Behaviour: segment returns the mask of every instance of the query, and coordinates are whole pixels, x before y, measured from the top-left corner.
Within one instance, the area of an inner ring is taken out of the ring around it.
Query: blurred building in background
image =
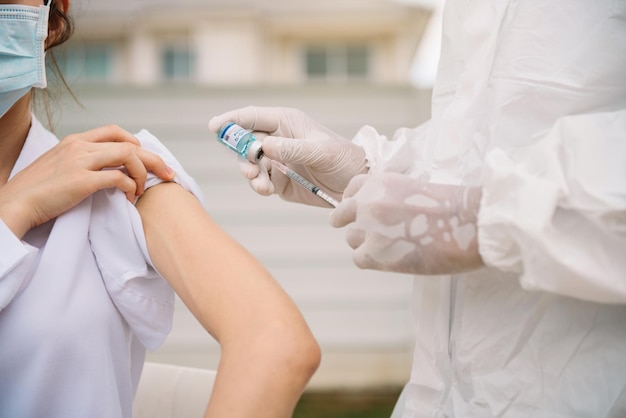
[[[159,0],[111,0],[103,1],[82,0],[74,3],[73,12],[78,22],[76,34],[64,57],[64,70],[69,78],[80,78],[82,82],[104,82],[116,84],[151,85],[167,82],[186,82],[204,85],[293,85],[308,82],[365,82],[379,84],[406,84],[409,79],[409,69],[430,15],[429,10],[384,0],[319,0],[315,1],[289,0],[180,0],[175,2]]]
[[[297,303],[323,348],[323,360],[310,388],[355,389],[400,386],[409,378],[414,336],[410,309],[411,277],[358,269],[352,264],[351,252],[344,240],[345,231],[328,227],[328,210],[283,202],[277,197],[256,196],[239,173],[235,155],[214,140],[206,126],[211,116],[246,105],[296,106],[349,139],[365,123],[390,136],[396,128],[416,126],[430,116],[430,91],[412,86],[410,71],[432,11],[427,7],[386,0],[177,0],[74,0],[71,13],[76,22],[75,36],[54,54],[80,106],[64,95],[65,108],[54,120],[58,136],[113,122],[132,132],[145,128],[158,136],[202,186],[211,215],[266,265]],[[215,368],[219,359],[219,345],[208,336],[182,304],[178,303],[173,331],[165,344],[148,359],[175,364]]]

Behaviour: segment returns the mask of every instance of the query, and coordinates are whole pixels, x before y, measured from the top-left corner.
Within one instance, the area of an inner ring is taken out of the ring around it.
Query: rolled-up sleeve
[[[550,292],[590,301],[606,303],[626,303],[626,110],[611,112],[568,116],[559,120],[550,131],[528,148],[511,153],[498,149],[491,150],[486,158],[487,172],[479,216],[479,240],[480,252],[486,264],[502,270],[519,272],[521,284],[525,289]]]
[[[0,259],[0,310],[4,309],[21,289],[26,285],[29,277],[28,273],[32,268],[38,252],[36,248],[18,239],[2,220],[0,220],[0,248],[2,248]]]
[[[150,257],[140,216],[134,205],[128,202],[123,193],[115,189],[108,189],[94,194],[92,214],[89,234],[92,249],[103,277],[106,289],[114,303],[133,331],[148,350],[154,350],[162,344],[171,329],[174,309],[174,291],[157,270]],[[204,204],[204,200],[199,186],[163,144],[147,131],[143,130],[136,135],[143,147],[159,155],[176,173],[174,181],[193,194]],[[152,187],[164,181],[152,173],[148,173],[146,188]]]
[[[188,174],[180,163],[170,151],[153,135],[148,131],[144,129],[135,135],[140,142],[143,148],[147,149],[160,156],[168,166],[175,171],[175,178],[172,180],[194,195],[200,201],[202,205],[206,207],[206,202],[202,192],[196,181]],[[146,189],[155,185],[164,182],[153,173],[149,173],[145,185]]]

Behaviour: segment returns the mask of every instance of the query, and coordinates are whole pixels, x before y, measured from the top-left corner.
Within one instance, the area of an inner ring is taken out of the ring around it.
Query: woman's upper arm
[[[215,223],[195,197],[176,183],[162,183],[147,190],[136,205],[142,219],[149,252],[155,266],[171,285],[181,299],[206,329],[219,341],[236,336],[240,329],[261,329],[271,321],[296,321],[291,325],[301,326],[303,321],[293,301],[274,280],[267,270],[242,246]]]

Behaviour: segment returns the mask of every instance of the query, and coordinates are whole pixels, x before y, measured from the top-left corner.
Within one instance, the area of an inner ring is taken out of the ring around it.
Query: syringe
[[[337,207],[338,201],[325,192],[321,190],[317,186],[306,179],[305,178],[278,161],[272,160],[273,165],[279,169],[279,171],[294,181],[298,184],[311,192],[329,204],[333,207]]]
[[[269,158],[263,154],[260,141],[257,141],[256,137],[251,133],[238,125],[231,122],[226,122],[219,130],[217,136],[218,141],[230,148],[242,157],[253,163],[258,163],[261,158]],[[277,167],[279,171],[326,202],[333,207],[338,206],[338,201],[299,174],[277,161],[271,160],[273,165]]]

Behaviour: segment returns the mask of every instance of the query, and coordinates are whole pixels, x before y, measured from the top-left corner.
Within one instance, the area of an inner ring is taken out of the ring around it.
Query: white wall
[[[209,24],[198,26],[194,34],[197,57],[197,81],[202,84],[243,85],[258,83],[263,80],[265,72],[261,71],[264,65],[263,56],[263,43],[257,21],[246,19],[235,19],[227,22],[213,21]]]
[[[130,83],[135,85],[144,86],[153,84],[159,80],[160,75],[158,71],[159,67],[159,54],[158,45],[153,37],[149,34],[139,30],[133,32],[127,42],[126,53],[121,56],[124,60],[125,76],[121,77],[121,81]]]

